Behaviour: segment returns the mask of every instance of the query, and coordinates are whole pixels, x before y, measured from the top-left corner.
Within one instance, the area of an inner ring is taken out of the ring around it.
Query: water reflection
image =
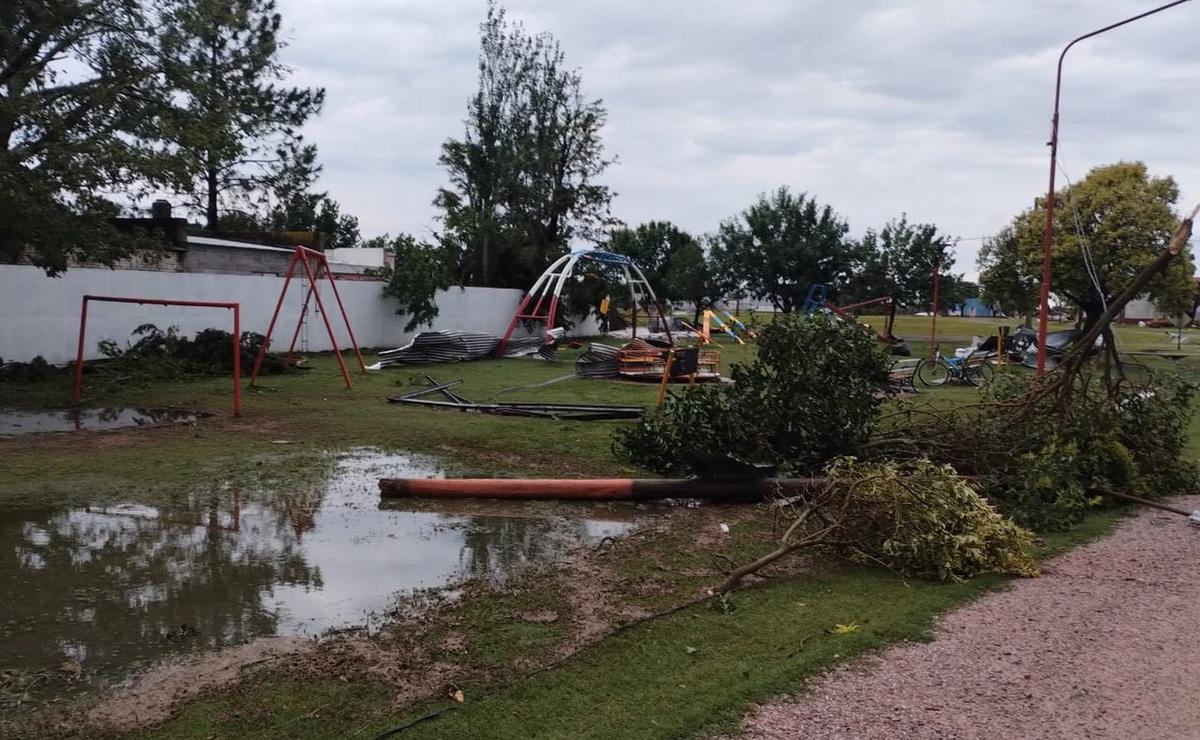
[[[572,544],[618,534],[630,526],[629,510],[549,507],[538,510],[476,507],[460,510],[380,508],[376,480],[382,476],[417,476],[438,474],[432,462],[361,452],[341,460],[327,481],[300,491],[216,491],[195,497],[173,510],[127,504],[0,518],[0,669],[48,674],[31,696],[32,704],[109,685],[164,657],[245,642],[259,636],[317,634],[332,628],[371,624],[390,608],[398,591],[449,584],[468,576],[503,578],[527,562],[553,560]],[[68,683],[58,669],[72,659],[83,667],[77,681]],[[17,698],[0,696],[10,709]]]
[[[53,411],[32,411],[4,408],[0,408],[0,436],[6,436],[54,432],[93,430],[106,430],[128,427],[157,425],[171,423],[192,423],[206,415],[186,410],[168,409],[116,408],[82,409],[72,409]]]

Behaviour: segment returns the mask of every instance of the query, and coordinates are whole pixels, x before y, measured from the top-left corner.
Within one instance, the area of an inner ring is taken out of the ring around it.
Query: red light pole
[[[936,328],[939,305],[940,273],[941,261],[941,256],[935,257],[933,265],[933,290],[931,312],[931,328],[929,357],[930,361],[934,361],[937,356],[937,349]]]
[[[1055,180],[1057,161],[1059,110],[1063,62],[1066,54],[1076,43],[1190,1],[1191,0],[1177,0],[1075,38],[1063,50],[1059,57],[1057,69],[1051,139],[1048,143],[1051,148],[1049,183],[1047,198],[1047,214],[1043,244],[1043,256],[1037,362],[1037,376],[1044,375],[1046,353],[1045,346],[1049,309],[1049,299],[1051,280],[1051,259],[1053,236],[1053,220],[1055,208]]]

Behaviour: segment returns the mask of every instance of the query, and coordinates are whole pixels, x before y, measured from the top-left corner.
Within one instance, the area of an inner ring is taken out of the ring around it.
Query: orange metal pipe
[[[695,498],[746,501],[759,501],[771,494],[781,492],[794,493],[821,485],[826,479],[755,479],[733,480],[624,479],[385,479],[378,481],[382,498],[464,498],[530,500],[646,500],[669,498]]]

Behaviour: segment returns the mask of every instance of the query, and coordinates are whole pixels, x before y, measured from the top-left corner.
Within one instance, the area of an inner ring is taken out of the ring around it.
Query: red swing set
[[[315,297],[318,310],[325,326],[346,387],[351,389],[352,383],[327,312],[317,286],[322,273],[326,276],[335,298],[362,372],[367,372],[365,363],[338,290],[336,281],[324,253],[301,246],[297,246],[290,261],[285,280],[251,375],[249,385],[253,386],[259,374],[265,356],[269,349],[271,338],[290,284],[298,265],[302,265],[308,280],[309,288],[304,300],[295,330],[285,358],[285,364],[290,365],[311,300]]]

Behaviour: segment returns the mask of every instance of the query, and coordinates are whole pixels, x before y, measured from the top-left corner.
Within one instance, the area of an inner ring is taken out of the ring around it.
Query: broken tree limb
[[[1141,271],[1118,297],[1111,302],[1105,311],[1086,333],[1074,343],[1074,347],[1068,352],[1060,367],[1076,363],[1121,313],[1129,302],[1143,294],[1151,280],[1162,271],[1180,254],[1191,237],[1194,219],[1200,210],[1199,204],[1178,226],[1167,247],[1153,262]]]
[[[672,498],[686,498],[756,502],[773,495],[798,493],[819,488],[828,481],[822,478],[726,480],[672,479],[397,479],[384,478],[378,481],[382,498],[468,498],[526,500],[622,500],[639,501]]]
[[[1155,508],[1188,517],[1200,523],[1200,511],[1189,511],[1185,509],[1127,494],[1108,489],[1097,489],[1098,492],[1111,497],[1149,507]]]

